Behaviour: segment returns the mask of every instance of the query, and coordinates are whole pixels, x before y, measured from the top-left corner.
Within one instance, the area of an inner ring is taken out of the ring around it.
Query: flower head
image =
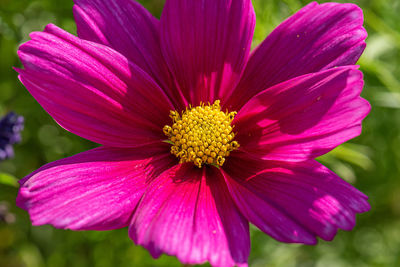
[[[160,20],[156,19],[137,3],[130,0],[75,0],[74,12],[78,38],[50,24],[41,32],[31,33],[31,40],[20,46],[18,53],[25,69],[17,69],[21,81],[40,104],[64,129],[104,146],[48,164],[21,180],[21,187],[17,201],[18,205],[28,211],[34,225],[48,224],[74,230],[106,230],[129,226],[130,236],[136,244],[144,246],[155,258],[164,253],[175,256],[185,264],[196,264],[208,261],[214,266],[246,265],[250,249],[249,222],[280,242],[315,244],[318,237],[331,241],[338,229],[351,230],[355,224],[355,214],[369,210],[367,197],[314,159],[361,133],[361,120],[369,113],[370,105],[359,96],[363,86],[362,74],[354,65],[365,48],[362,12],[356,5],[331,3],[321,4],[311,3],[278,26],[254,51],[250,51],[255,22],[254,11],[250,0],[167,0]]]
[[[225,157],[229,156],[230,152],[238,148],[239,144],[234,139],[233,128],[231,124],[236,112],[224,112],[220,110],[220,101],[216,100],[212,105],[206,105],[202,104],[196,107],[191,107],[187,110],[183,112],[181,117],[177,111],[171,111],[170,116],[173,121],[172,127],[168,125],[164,126],[163,131],[171,143],[171,153],[180,158],[180,163],[192,162],[200,168],[205,164],[213,165],[217,167],[223,165],[225,161]]]
[[[0,120],[0,161],[10,158],[14,156],[14,151],[12,145],[21,142],[21,137],[20,133],[23,129],[24,118],[18,115],[13,112],[11,112],[6,115]]]

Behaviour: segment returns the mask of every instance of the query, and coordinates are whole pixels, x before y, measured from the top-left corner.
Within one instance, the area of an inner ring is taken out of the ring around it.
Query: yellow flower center
[[[176,111],[171,111],[170,116],[173,121],[172,126],[166,125],[163,128],[163,132],[168,138],[167,142],[171,144],[171,153],[180,159],[180,163],[189,162],[193,162],[197,167],[201,168],[203,164],[208,164],[216,166],[222,166],[232,150],[236,149],[240,146],[237,141],[233,141],[236,134],[232,132],[233,128],[231,123],[237,112],[221,112],[220,101],[216,100],[213,104],[207,104],[201,103],[200,106],[186,108],[181,115]]]

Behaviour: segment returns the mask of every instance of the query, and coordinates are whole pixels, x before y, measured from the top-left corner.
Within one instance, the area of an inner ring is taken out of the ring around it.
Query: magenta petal
[[[77,26],[77,33],[80,38],[109,46],[122,54],[128,59],[151,76],[168,94],[174,102],[175,105],[184,105],[183,100],[174,86],[167,66],[161,52],[159,32],[159,21],[138,3],[132,0],[111,0],[107,1],[99,0],[75,0],[74,15]]]
[[[313,160],[302,162],[291,163],[266,161],[249,159],[242,155],[230,158],[224,168],[226,172],[225,177],[231,194],[242,213],[249,221],[274,238],[280,241],[311,244],[315,243],[315,235],[325,240],[332,240],[338,229],[351,230],[355,224],[355,214],[368,211],[370,207],[366,196],[322,165]]]
[[[308,230],[294,219],[279,208],[274,206],[274,204],[269,202],[261,195],[256,194],[253,189],[245,182],[241,180],[238,181],[232,178],[227,174],[225,174],[225,179],[232,197],[243,215],[253,224],[264,232],[280,242],[293,243],[315,244],[317,242],[312,232]]]
[[[41,105],[62,127],[86,139],[106,145],[120,147],[133,147],[163,139],[162,127],[168,120],[169,111],[173,106],[166,95],[146,73],[117,52],[105,46],[82,40],[52,25],[48,25],[44,32],[36,32],[31,34],[32,40],[20,46],[18,54],[26,70],[18,70],[22,82]]]
[[[355,64],[365,47],[365,39],[368,35],[363,27],[363,16],[362,11],[358,6],[351,4],[325,3],[320,5],[314,2],[302,9],[285,21],[271,33],[257,49],[252,53],[240,83],[229,101],[232,108],[238,109],[249,99],[257,93],[274,85],[294,77],[338,66],[350,65]]]
[[[175,77],[180,88],[190,103],[196,105],[201,101],[205,102],[220,99],[236,86],[248,59],[255,23],[255,14],[250,0],[224,0],[220,1],[210,0],[197,1],[189,0],[167,0],[161,18],[161,30],[162,52],[172,73]]]
[[[51,224],[58,228],[65,228],[75,230],[105,230],[126,227],[138,202],[142,196],[148,183],[162,172],[172,166],[175,160],[169,154],[164,146],[158,147],[146,147],[142,149],[133,149],[111,148],[102,147],[81,153],[71,157],[47,164],[30,175],[23,179],[17,200],[17,205],[28,211],[34,225]]]
[[[207,168],[199,169],[192,164],[180,164],[165,172],[152,182],[138,206],[133,218],[129,233],[136,244],[142,245],[149,250],[153,257],[158,257],[163,253],[177,256],[182,263],[189,264],[199,264],[208,261],[214,266],[232,266],[236,264],[246,264],[250,246],[248,224],[233,203],[220,172],[215,168]]]
[[[317,157],[329,151],[344,142],[359,135],[361,131],[361,121],[368,113],[370,109],[369,103],[359,96],[363,85],[362,73],[352,67],[340,67],[329,70],[302,76],[277,85],[262,92],[257,95],[244,105],[237,115],[234,122],[237,133],[236,138],[241,145],[240,149],[268,160],[299,161]]]

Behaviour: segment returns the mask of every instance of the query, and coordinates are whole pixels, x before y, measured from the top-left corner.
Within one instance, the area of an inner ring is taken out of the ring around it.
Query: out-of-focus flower
[[[7,202],[1,201],[0,201],[0,222],[4,222],[8,224],[14,223],[16,218],[15,219],[15,215],[9,211],[9,205]]]
[[[255,22],[254,11],[250,0],[167,0],[160,22],[137,3],[129,0],[75,0],[74,12],[78,31],[78,38],[50,24],[41,32],[31,33],[31,40],[21,46],[18,52],[25,69],[18,69],[20,80],[43,107],[63,128],[104,146],[48,164],[21,180],[21,187],[17,201],[18,205],[28,211],[34,225],[48,224],[74,230],[106,230],[129,226],[129,233],[134,242],[147,248],[155,258],[164,253],[177,256],[184,264],[196,264],[208,261],[214,266],[246,265],[250,249],[249,221],[278,241],[311,244],[317,243],[316,237],[331,241],[338,229],[351,230],[355,224],[355,214],[369,210],[367,197],[314,159],[361,133],[361,120],[369,113],[370,105],[359,96],[363,86],[363,75],[354,65],[365,48],[362,12],[356,5],[331,3],[321,4],[311,3],[284,22],[251,54],[250,49]]]
[[[14,151],[12,145],[21,142],[21,136],[20,132],[23,130],[24,122],[24,117],[20,116],[13,112],[11,112],[6,115],[0,120],[0,161],[10,158],[14,156]]]

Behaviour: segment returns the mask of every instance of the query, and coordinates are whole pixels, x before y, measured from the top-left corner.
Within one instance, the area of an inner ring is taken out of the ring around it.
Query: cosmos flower
[[[21,142],[21,137],[20,132],[23,130],[24,118],[20,116],[13,112],[9,112],[8,114],[3,117],[0,121],[0,161],[10,158],[14,157],[14,151],[12,145]]]
[[[31,33],[31,40],[20,46],[18,53],[25,69],[18,69],[20,80],[46,111],[65,129],[103,146],[45,165],[22,180],[17,202],[20,207],[27,210],[34,225],[51,224],[58,228],[77,230],[108,230],[129,226],[129,235],[135,243],[146,247],[154,258],[164,253],[175,256],[184,264],[198,264],[208,261],[214,266],[246,265],[250,249],[249,222],[277,240],[290,243],[316,244],[318,238],[332,240],[338,229],[351,230],[355,224],[355,214],[369,210],[366,196],[314,159],[361,133],[361,120],[369,113],[370,105],[359,96],[363,86],[362,73],[354,66],[365,47],[362,11],[354,4],[311,3],[283,22],[252,53],[250,49],[255,23],[255,14],[250,0],[167,0],[160,21],[132,0],[76,0],[74,9],[78,38],[53,25],[48,25],[43,32]]]

